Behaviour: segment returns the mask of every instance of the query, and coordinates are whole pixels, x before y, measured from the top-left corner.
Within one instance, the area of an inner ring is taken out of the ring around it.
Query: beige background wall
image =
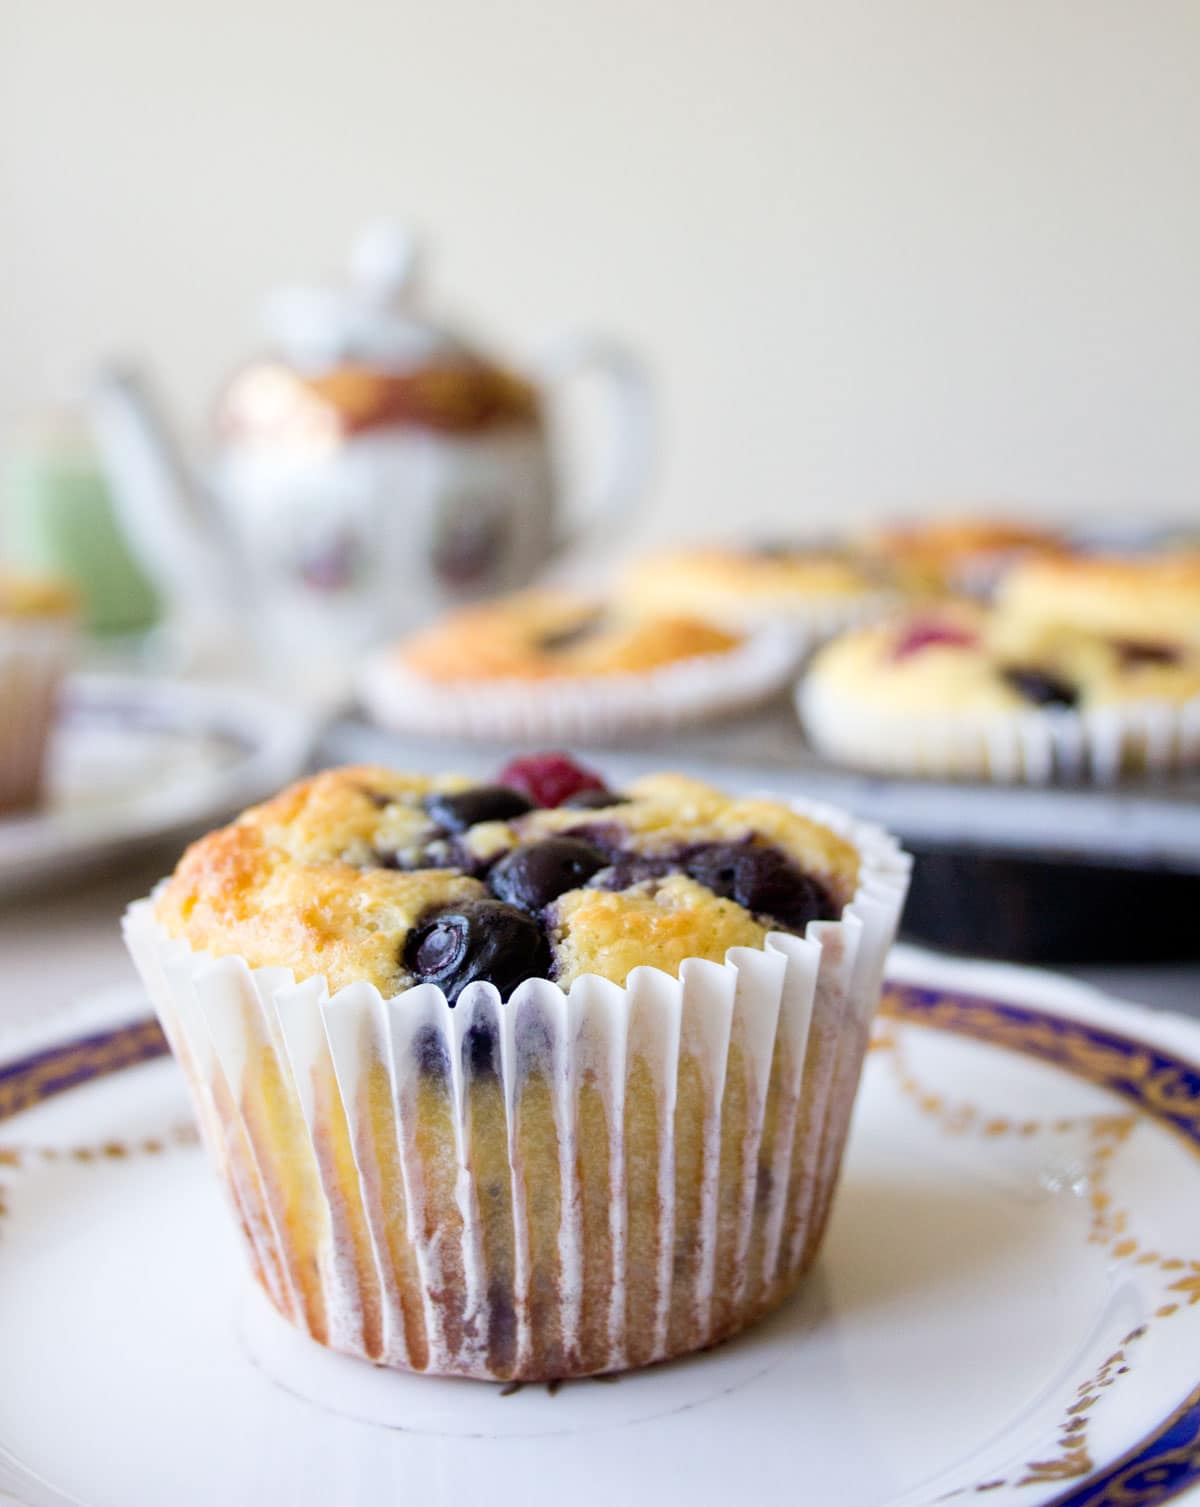
[[[382,210],[406,213],[436,240],[435,282],[443,301],[516,352],[568,323],[606,326],[642,343],[660,378],[668,430],[652,534],[730,508],[767,526],[844,511],[932,499],[1004,497],[1027,507],[1200,509],[1200,3],[1180,0],[522,0],[282,3],[278,0],[0,0],[0,420],[67,392],[96,355],[114,347],[150,358],[193,428],[227,365],[252,340],[256,295],[274,280],[333,268],[358,221]]]

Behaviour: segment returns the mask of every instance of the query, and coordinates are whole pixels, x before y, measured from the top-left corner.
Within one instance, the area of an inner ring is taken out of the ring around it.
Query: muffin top
[[[945,602],[844,634],[816,654],[808,674],[825,689],[837,689],[882,712],[922,714],[955,711],[1010,712],[1032,708],[1085,708],[1153,700],[1184,701],[1200,695],[1200,649],[1112,638],[1061,624],[1043,623],[969,602]]]
[[[640,614],[566,591],[536,590],[456,611],[395,646],[395,659],[406,669],[440,684],[509,680],[601,677],[649,671],[696,657],[727,652],[742,643],[742,636],[694,617]]]
[[[798,611],[832,600],[839,601],[878,591],[881,582],[878,574],[844,550],[832,545],[808,545],[800,541],[765,542],[758,545],[699,545],[645,557],[633,563],[624,574],[621,597],[642,610],[716,612],[721,618]]]
[[[76,594],[70,583],[58,577],[34,575],[0,569],[0,616],[27,618],[53,618],[69,616],[75,611],[77,604]]]
[[[1073,556],[1027,562],[1012,572],[1003,585],[999,600],[1009,616],[1044,625],[1072,627],[1129,644],[1151,646],[1164,652],[1181,650],[1188,645],[1200,647],[1200,550],[1141,557]]]
[[[1009,568],[1028,556],[1054,556],[1065,548],[1061,535],[1032,525],[994,518],[951,517],[920,523],[889,525],[870,530],[861,540],[864,554],[887,565],[909,589],[922,591],[973,590],[987,589]]]
[[[322,974],[333,991],[362,979],[388,997],[422,981],[440,985],[452,1003],[468,982],[490,979],[505,997],[527,977],[549,977],[565,988],[585,973],[623,984],[632,968],[648,964],[674,975],[687,957],[721,961],[731,946],[761,946],[770,930],[803,934],[810,920],[838,918],[858,885],[858,852],[849,842],[778,801],[729,797],[707,785],[675,774],[649,775],[616,792],[561,755],[518,760],[492,785],[453,776],[422,777],[370,766],[330,770],[300,783],[191,846],[156,898],[155,916],[171,935],[215,956],[241,955],[253,966],[286,966],[300,979]]]

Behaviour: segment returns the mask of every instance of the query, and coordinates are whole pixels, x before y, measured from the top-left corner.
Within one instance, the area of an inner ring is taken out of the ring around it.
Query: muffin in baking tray
[[[699,614],[741,628],[784,622],[808,644],[877,611],[892,595],[886,575],[839,544],[781,540],[756,544],[708,544],[674,549],[636,559],[625,571],[620,590],[623,599],[643,611]]]
[[[1111,637],[1065,623],[1046,622],[1008,609],[947,601],[935,607],[915,608],[884,623],[850,631],[820,650],[798,692],[798,704],[808,736],[818,750],[840,761],[882,772],[1038,781],[1061,775],[1109,780],[1125,771],[1184,767],[1200,760],[1200,647]]]
[[[1007,617],[1031,624],[1072,627],[1125,646],[1127,651],[1141,648],[1141,659],[1169,665],[1173,658],[1186,662],[1189,648],[1200,648],[1200,549],[1141,556],[1075,555],[1026,562],[1005,579],[998,598]]]
[[[77,600],[73,588],[57,579],[0,570],[0,811],[20,810],[35,804],[41,792],[45,756],[60,686],[69,665],[76,632]]]
[[[126,937],[189,1082],[205,1138],[244,1234],[255,1275],[282,1314],[322,1344],[396,1368],[487,1378],[550,1378],[615,1370],[687,1352],[734,1333],[781,1300],[812,1261],[829,1211],[872,1013],[907,882],[907,861],[879,829],[765,798],[736,799],[677,775],[652,776],[615,791],[560,759],[519,762],[497,786],[356,767],[317,775],[192,846],[171,879],[127,914]]]
[[[858,541],[859,552],[911,594],[963,593],[986,597],[1014,565],[1028,558],[1054,557],[1068,550],[1062,533],[1026,523],[998,518],[960,516],[876,527],[864,533]]]
[[[602,739],[628,731],[672,727],[764,700],[785,683],[794,661],[786,638],[768,630],[755,634],[720,626],[699,616],[633,611],[628,606],[567,591],[542,589],[459,610],[373,656],[361,678],[360,689],[368,710],[383,724],[402,730],[499,739]]]

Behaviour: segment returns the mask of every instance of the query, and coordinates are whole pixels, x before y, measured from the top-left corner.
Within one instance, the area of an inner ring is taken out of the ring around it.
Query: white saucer
[[[251,1292],[216,1187],[192,1138],[179,1076],[133,997],[114,1015],[114,1001],[5,1049],[0,1076],[0,1498],[32,1507],[264,1507],[375,1507],[386,1502],[548,1507],[657,1503],[913,1507],[934,1502],[1137,1507],[1181,1498],[1200,1477],[1200,1076],[1200,1025],[1119,1005],[1048,974],[941,961],[898,949],[895,990],[868,1063],[843,1184],[822,1260],[793,1303],[747,1336],[694,1359],[609,1380],[516,1388],[397,1375],[328,1354],[293,1332]]]
[[[47,800],[36,812],[0,819],[0,895],[26,892],[32,883],[103,862],[117,853],[125,857],[135,845],[186,834],[266,796],[298,774],[311,744],[312,725],[293,709],[245,690],[217,685],[182,683],[129,676],[84,674],[70,679],[51,747]]]

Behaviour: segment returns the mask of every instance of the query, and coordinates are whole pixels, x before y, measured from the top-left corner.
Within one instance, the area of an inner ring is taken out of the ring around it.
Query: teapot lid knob
[[[351,250],[349,265],[352,282],[361,295],[383,308],[410,301],[418,283],[422,256],[419,241],[409,228],[394,220],[377,220],[367,224],[358,235]]]

